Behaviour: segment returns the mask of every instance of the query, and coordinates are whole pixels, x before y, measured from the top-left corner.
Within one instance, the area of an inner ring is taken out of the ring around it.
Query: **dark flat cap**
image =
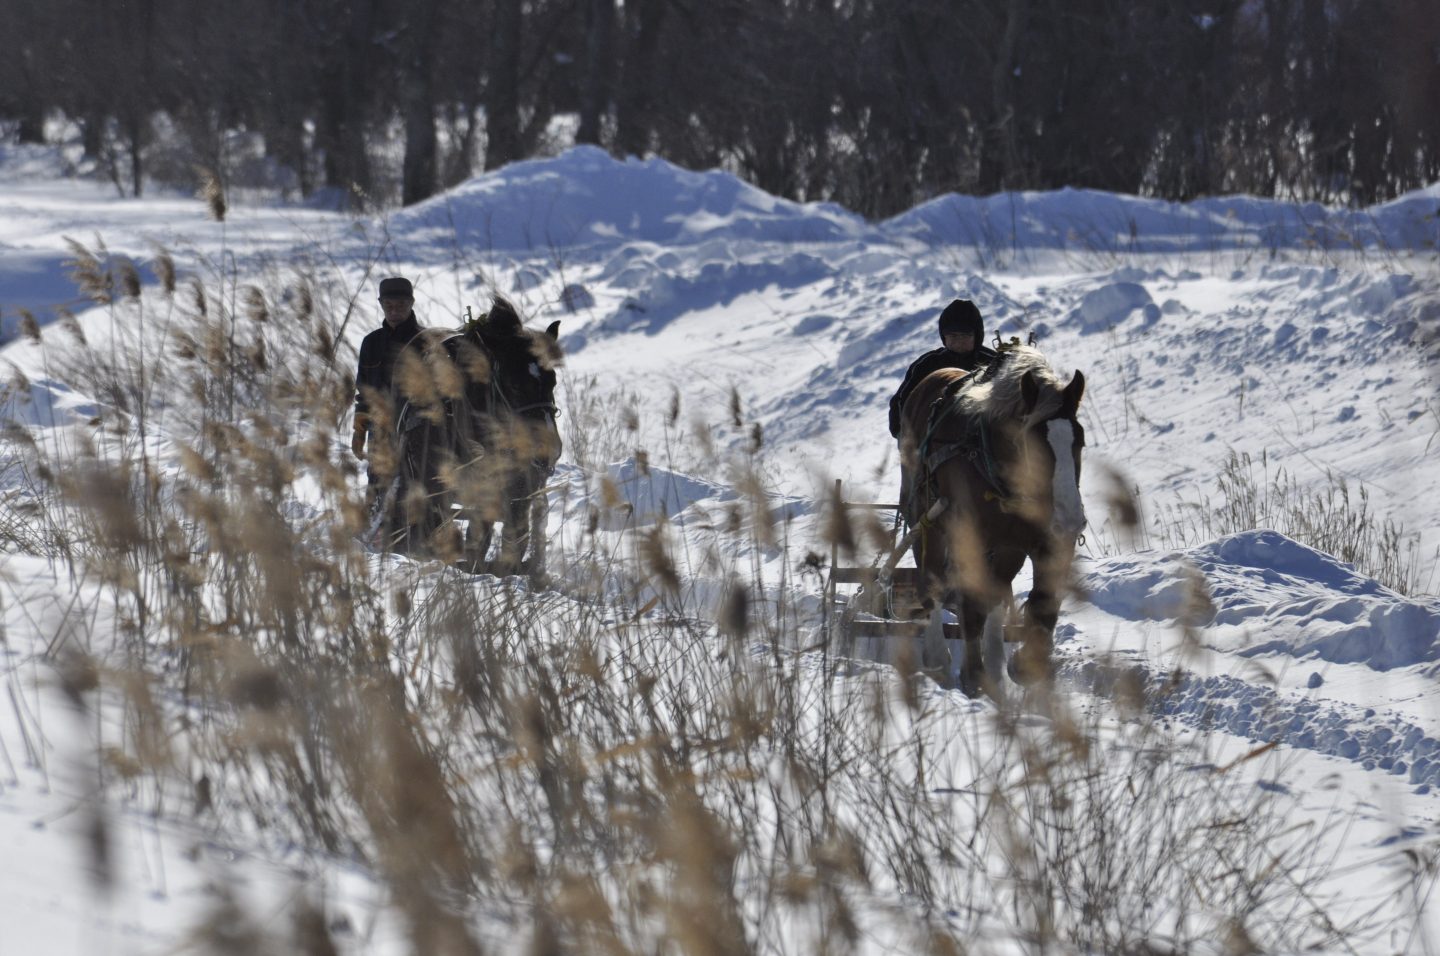
[[[379,287],[379,298],[413,298],[413,288],[410,280],[403,277],[392,277],[381,280]]]

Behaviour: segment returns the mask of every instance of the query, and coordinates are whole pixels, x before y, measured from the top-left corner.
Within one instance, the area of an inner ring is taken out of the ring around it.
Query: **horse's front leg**
[[[958,599],[958,616],[962,629],[963,652],[958,678],[959,686],[967,696],[974,698],[987,690],[984,663],[982,638],[989,607],[978,594],[959,594]],[[995,692],[991,691],[991,697],[995,696]]]
[[[462,563],[470,573],[481,573],[485,568],[493,533],[493,521],[498,509],[488,491],[492,480],[488,472],[494,465],[472,428],[456,434],[455,454],[458,462],[457,479],[459,510],[457,517],[466,522]],[[469,429],[473,422],[466,417],[460,424]]]
[[[436,514],[435,494],[437,482],[435,473],[438,468],[439,447],[429,426],[418,424],[407,428],[401,437],[400,476],[396,500],[396,531],[393,537],[395,551],[420,556],[430,553],[432,543],[431,536],[441,524]]]
[[[921,607],[928,613],[929,621],[922,637],[921,664],[925,670],[941,672],[948,682],[952,669],[952,653],[944,634],[946,579],[946,559],[941,539],[933,527],[920,530],[916,535],[911,547],[917,570],[916,597]]]
[[[530,502],[524,470],[518,469],[506,483],[500,550],[497,562],[497,574],[513,574],[520,570],[525,552],[529,542],[529,522]]]
[[[1023,640],[1021,648],[1014,654],[1009,663],[1010,676],[1016,683],[1026,686],[1048,680],[1053,676],[1053,631],[1055,624],[1055,614],[1037,614],[1031,606],[1036,597],[1033,593],[1027,602],[1022,616]],[[1043,623],[1048,616],[1049,624]]]
[[[1013,608],[1013,593],[1008,583],[1004,587],[1000,603],[992,607],[985,619],[982,637],[984,668],[991,696],[998,701],[1003,697],[1004,680],[1006,668],[1005,626]]]
[[[940,601],[932,606],[929,622],[923,636],[922,664],[928,670],[943,672],[947,685],[959,686],[967,696],[977,697],[985,688],[981,638],[986,620],[985,604],[977,597],[953,588],[946,588],[941,594]],[[961,635],[959,639],[947,638],[944,629],[946,615],[952,616],[960,623]]]
[[[936,526],[917,528],[911,547],[917,571],[916,582],[916,599],[921,610],[928,615],[928,622],[921,639],[921,663],[925,670],[942,674],[944,683],[949,683],[953,675],[953,651],[943,629],[951,593],[948,584],[948,562],[943,539]],[[913,524],[919,517],[906,514],[906,521]],[[902,487],[902,506],[906,499]]]
[[[1053,559],[1046,554],[1032,558],[1035,581],[1022,609],[1021,621],[1023,644],[1010,661],[1009,669],[1012,679],[1023,686],[1050,680],[1053,676],[1053,636],[1060,607],[1059,583]]]
[[[988,605],[981,593],[986,576],[977,563],[956,563],[955,543],[965,536],[957,533],[953,522],[943,527],[950,541],[942,541],[939,528],[928,529],[919,536],[915,545],[916,564],[920,569],[920,592],[924,605],[931,613],[931,623],[926,633],[925,655],[927,668],[932,660],[944,662],[947,680],[952,680],[970,697],[980,694],[983,669],[981,636]],[[944,638],[943,619],[947,612],[960,621],[962,637],[957,640]],[[958,658],[958,669],[953,665]]]
[[[493,523],[484,520],[482,516],[472,511],[466,513],[467,523],[464,548],[466,563],[473,573],[478,573],[483,570],[493,536]]]
[[[1005,700],[1004,673],[1006,664],[1003,626],[1013,599],[1011,583],[1025,561],[1024,554],[1010,548],[1000,548],[986,554],[983,561],[984,575],[970,579],[963,598],[965,614],[963,620],[966,643],[966,666],[963,685],[973,697],[981,690],[998,703]]]
[[[548,495],[543,486],[538,493],[531,496],[527,523],[529,530],[529,555],[526,560],[528,573],[538,581],[544,581],[546,577],[547,523],[549,511]],[[536,484],[543,485],[543,481]]]

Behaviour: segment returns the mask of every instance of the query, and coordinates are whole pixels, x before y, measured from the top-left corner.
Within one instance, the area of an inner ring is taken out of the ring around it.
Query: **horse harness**
[[[940,466],[956,457],[964,457],[989,486],[984,493],[985,500],[998,502],[1002,511],[1013,512],[1024,499],[1012,495],[1000,475],[991,451],[991,430],[983,417],[969,416],[963,419],[963,430],[958,438],[936,441],[935,434],[941,424],[957,414],[960,404],[958,396],[964,388],[990,380],[1008,355],[1003,349],[983,368],[972,370],[949,384],[930,406],[924,437],[919,444],[920,471],[909,492],[910,513],[923,515],[911,530],[919,536],[922,550],[928,546],[928,530],[933,521],[929,504],[940,500],[936,475]],[[994,560],[993,550],[986,553],[986,561]],[[924,504],[920,501],[923,489]]]
[[[956,457],[965,457],[990,487],[985,493],[986,500],[998,501],[1002,510],[1011,511],[1018,500],[1010,492],[999,472],[991,450],[991,429],[982,417],[972,416],[963,418],[963,429],[959,437],[941,441],[934,437],[940,426],[958,412],[960,403],[958,395],[964,388],[989,380],[1005,357],[1003,351],[993,362],[981,369],[973,370],[949,384],[930,406],[925,434],[919,445],[920,474],[911,491],[913,505],[921,488],[925,488],[927,500],[935,500],[938,490],[935,486],[935,476],[940,466]],[[912,508],[912,513],[919,513],[922,508]]]
[[[919,474],[910,491],[911,514],[921,514],[924,510],[919,497],[923,488],[925,503],[937,501],[939,492],[936,477],[939,467],[957,456],[965,458],[988,485],[983,497],[986,502],[996,502],[1002,512],[1012,514],[1021,510],[1026,503],[1034,500],[1031,496],[1014,494],[1001,476],[991,449],[991,428],[982,416],[964,416],[960,437],[940,441],[934,437],[941,424],[958,414],[960,403],[958,396],[963,389],[990,379],[1008,354],[1003,345],[997,358],[984,368],[972,371],[950,383],[930,406],[925,433],[918,447],[920,462]],[[1078,442],[1084,444],[1083,431]]]
[[[491,375],[490,388],[492,403],[495,407],[503,407],[516,416],[523,416],[529,412],[539,411],[549,416],[552,425],[556,425],[561,411],[556,403],[542,401],[516,405],[500,382],[498,375]],[[486,352],[494,364],[498,364],[498,350],[485,340],[484,336],[477,334],[475,338]],[[528,373],[535,379],[540,379],[540,366],[533,359],[528,365]]]

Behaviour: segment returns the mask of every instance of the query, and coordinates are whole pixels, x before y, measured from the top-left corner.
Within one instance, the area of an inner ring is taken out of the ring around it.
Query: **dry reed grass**
[[[1207,494],[1156,509],[1147,538],[1166,548],[1188,548],[1224,535],[1265,527],[1353,565],[1386,586],[1404,595],[1435,594],[1440,552],[1426,556],[1419,551],[1419,536],[1391,518],[1380,518],[1370,510],[1369,491],[1362,485],[1354,492],[1346,478],[1327,472],[1324,489],[1308,490],[1284,467],[1273,469],[1267,455],[1258,458],[1231,450],[1217,478],[1215,498]]]
[[[861,952],[883,945],[934,952],[1186,952],[1223,933],[1261,949],[1338,948],[1367,926],[1332,926],[1311,890],[1325,873],[1286,832],[1263,791],[1230,786],[1231,775],[1188,769],[1202,757],[1160,720],[1165,689],[1126,684],[1120,720],[1061,697],[1030,702],[1049,719],[956,702],[910,668],[859,671],[809,646],[816,614],[762,571],[757,554],[815,572],[765,494],[763,439],[734,393],[724,423],[681,422],[679,395],[662,416],[666,447],[655,457],[636,447],[641,412],[633,396],[604,397],[594,384],[568,383],[566,441],[592,520],[558,544],[561,590],[546,592],[369,554],[354,541],[365,516],[359,479],[340,437],[353,385],[337,319],[348,294],[303,274],[266,276],[242,287],[232,274],[191,280],[188,304],[177,303],[172,265],[158,294],[136,289],[99,255],[75,245],[77,279],[111,319],[105,335],[42,343],[59,378],[104,406],[69,444],[7,435],[6,455],[26,502],[0,522],[5,549],[44,554],[73,569],[77,600],[114,608],[113,627],[49,649],[74,699],[123,714],[123,733],[101,743],[106,805],[202,814],[214,839],[294,841],[317,859],[357,860],[385,887],[417,953],[507,951],[640,953]],[[598,515],[622,505],[605,463],[656,458],[730,468],[737,497],[703,549],[662,520],[632,533],[606,531]],[[226,894],[193,934],[197,948],[237,953],[341,951],[321,901],[300,892],[284,939]],[[878,535],[832,504],[812,553],[856,550]],[[154,449],[157,435],[177,450],[170,468]]]

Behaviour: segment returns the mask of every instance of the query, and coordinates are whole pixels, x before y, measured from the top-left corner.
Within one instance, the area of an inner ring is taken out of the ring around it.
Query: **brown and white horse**
[[[1079,487],[1084,431],[1076,417],[1086,382],[1078,370],[1064,383],[1037,349],[1017,343],[1005,348],[988,368],[971,373],[949,368],[932,373],[917,386],[904,405],[901,451],[903,469],[902,508],[907,521],[918,526],[913,546],[922,592],[933,612],[926,653],[927,666],[943,665],[950,656],[938,636],[941,609],[949,609],[963,623],[964,653],[959,672],[961,686],[972,695],[984,689],[997,697],[1004,649],[993,626],[982,650],[987,621],[999,608],[1009,609],[1012,583],[1027,559],[1032,563],[1033,585],[1019,619],[1024,643],[1010,664],[1011,678],[1024,685],[1048,678],[1054,629],[1078,538],[1086,523]],[[927,523],[923,517],[940,498],[948,503],[938,518]]]

